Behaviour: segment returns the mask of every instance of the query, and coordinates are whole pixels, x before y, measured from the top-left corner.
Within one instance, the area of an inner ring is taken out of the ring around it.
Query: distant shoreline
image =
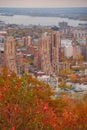
[[[3,8],[5,7],[0,7],[0,14],[3,16],[9,16],[20,15],[24,15],[34,17],[54,17],[67,18],[75,20],[87,21],[87,7],[80,7],[64,8],[11,8],[7,7]]]
[[[69,26],[76,26],[74,27],[78,26],[79,23],[83,24],[87,23],[87,7],[83,7],[81,8],[0,8],[0,20],[5,21],[6,24],[22,24],[27,25],[32,24],[37,25],[41,24],[42,25],[55,25],[57,26],[59,22],[66,21],[64,22],[68,22]]]
[[[74,20],[87,21],[87,17],[83,18],[79,17],[81,18],[77,17],[77,18],[65,16],[58,16],[50,15],[52,16],[39,15],[34,15],[22,14],[18,14],[16,15],[21,15],[33,17],[56,17],[57,18],[58,17],[63,18],[67,18],[73,20]],[[0,14],[0,16],[15,16],[15,14]]]

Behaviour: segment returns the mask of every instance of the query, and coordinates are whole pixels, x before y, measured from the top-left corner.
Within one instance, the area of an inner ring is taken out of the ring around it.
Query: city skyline
[[[87,0],[31,0],[33,1],[29,0],[24,0],[26,1],[22,0],[21,1],[21,2],[17,0],[4,0],[0,2],[0,7],[20,7],[29,8],[27,7],[32,8],[37,8],[42,7],[40,8],[49,7],[87,7]]]

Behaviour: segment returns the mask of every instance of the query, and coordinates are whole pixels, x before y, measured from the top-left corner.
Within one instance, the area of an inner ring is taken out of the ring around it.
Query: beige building
[[[86,34],[82,37],[79,37],[79,38],[75,36],[73,38],[73,59],[77,59],[77,55],[82,55],[83,56],[85,61],[87,61],[87,36],[85,36]],[[82,36],[82,35],[81,34],[81,36]]]
[[[55,73],[55,75],[58,71],[59,65],[59,55],[60,41],[60,35],[59,31],[52,31],[52,33],[49,33],[45,32],[42,36],[40,40],[39,55],[40,60],[41,68],[42,71],[48,74]]]
[[[51,35],[52,35],[52,42],[51,40],[52,47],[51,51],[52,57],[52,62],[51,60],[52,64],[52,67],[54,72],[57,73],[55,72],[59,71],[59,57],[60,43],[60,32],[58,31],[53,31]]]
[[[40,43],[39,51],[41,62],[41,70],[46,73],[49,73],[51,70],[51,53],[50,55],[51,47],[50,49],[51,45],[51,34],[49,34],[46,32],[42,35]]]
[[[4,51],[5,55],[6,65],[9,69],[10,70],[15,72],[16,73],[17,73],[16,62],[16,50],[15,49],[16,45],[15,41],[13,37],[7,37],[7,38],[5,42],[5,53]]]
[[[87,62],[87,36],[85,37],[86,39],[86,57],[85,58]]]

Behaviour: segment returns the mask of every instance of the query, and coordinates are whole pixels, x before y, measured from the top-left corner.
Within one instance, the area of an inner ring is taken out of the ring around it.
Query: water
[[[48,25],[52,25],[50,26],[54,25],[58,25],[58,23],[64,21],[69,23],[67,24],[74,27],[78,26],[79,23],[83,23],[83,24],[87,22],[85,21],[75,20],[66,18],[54,17],[35,17],[23,15],[19,15],[9,16],[1,16],[0,14],[0,20],[5,21],[6,24],[18,24],[22,25],[20,24],[27,25],[31,25],[29,24],[35,25],[39,25],[39,24],[44,26]]]

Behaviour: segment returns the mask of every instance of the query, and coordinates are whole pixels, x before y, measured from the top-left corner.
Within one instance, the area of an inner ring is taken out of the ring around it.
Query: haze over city
[[[0,130],[87,130],[87,0],[0,0]]]
[[[18,0],[2,0],[4,1],[0,0],[0,7],[23,7],[28,8],[26,7],[34,8],[43,7],[41,8],[48,7],[87,7],[87,0],[31,0],[33,1],[29,0],[20,0],[22,1]]]

